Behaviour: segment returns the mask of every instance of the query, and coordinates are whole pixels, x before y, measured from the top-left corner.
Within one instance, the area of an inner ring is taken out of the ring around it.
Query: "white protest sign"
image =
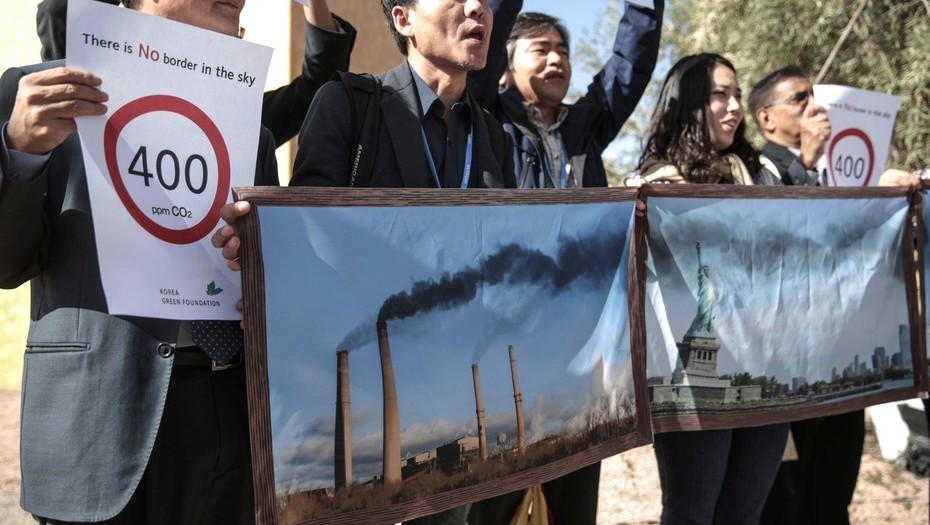
[[[231,199],[230,187],[254,185],[261,113],[262,93],[272,49],[211,31],[91,0],[71,0],[68,5],[67,65],[90,71],[102,79],[102,88],[109,96],[106,116],[77,118],[87,177],[103,286],[110,314],[175,319],[233,320],[241,318],[234,305],[241,295],[240,276],[228,269],[219,251],[210,244],[210,236],[220,225],[219,209]]]
[[[814,90],[816,102],[827,110],[832,130],[832,134],[821,161],[826,166],[830,186],[876,186],[888,155],[895,117],[900,103],[900,97],[837,85],[815,85]]]

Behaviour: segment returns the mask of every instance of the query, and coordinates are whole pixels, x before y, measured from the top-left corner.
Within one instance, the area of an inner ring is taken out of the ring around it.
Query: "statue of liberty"
[[[698,256],[698,287],[697,312],[690,327],[685,336],[709,337],[713,337],[714,305],[716,298],[714,286],[710,276],[710,267],[702,264],[701,257],[701,244],[699,240],[696,244],[696,248]]]

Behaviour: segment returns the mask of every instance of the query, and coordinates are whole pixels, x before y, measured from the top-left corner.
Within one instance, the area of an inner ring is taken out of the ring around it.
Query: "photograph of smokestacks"
[[[666,416],[677,424],[688,414],[707,424],[716,415],[746,414],[745,424],[758,414],[817,406],[826,416],[834,402],[898,391],[909,398],[915,385],[901,242],[909,207],[905,198],[792,200],[789,213],[784,201],[772,200],[651,198],[649,202],[651,269],[647,276],[647,382],[655,427]]]
[[[531,473],[634,434],[637,409],[632,376],[627,285],[629,241],[633,202],[595,204],[392,208],[259,207],[265,279],[268,373],[278,523],[288,524],[400,505],[440,494],[476,494],[474,487],[489,487],[477,500],[494,494],[502,479],[521,479],[524,487],[534,483]]]

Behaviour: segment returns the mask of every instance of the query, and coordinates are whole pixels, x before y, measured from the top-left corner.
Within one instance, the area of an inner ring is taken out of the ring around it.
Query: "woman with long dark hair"
[[[637,178],[648,182],[750,185],[754,183],[773,183],[773,175],[760,166],[759,154],[746,139],[740,88],[733,65],[720,55],[706,53],[684,57],[674,65],[664,83],[656,110],[651,120]],[[779,467],[787,436],[788,423],[758,427],[728,430],[673,432],[656,434],[654,443],[663,494],[662,524],[727,525],[756,525]]]
[[[692,183],[729,183],[743,185],[758,183],[769,183],[772,175],[761,167],[758,153],[745,138],[744,112],[741,103],[741,92],[732,63],[720,55],[705,53],[683,57],[678,61],[668,73],[646,135],[646,143],[638,168],[639,175],[649,182]]]

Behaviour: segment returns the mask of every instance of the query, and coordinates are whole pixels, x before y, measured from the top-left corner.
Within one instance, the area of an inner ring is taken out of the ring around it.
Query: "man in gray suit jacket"
[[[241,367],[213,373],[212,360],[192,343],[190,323],[109,315],[102,288],[86,179],[74,117],[105,114],[107,96],[100,88],[102,81],[91,73],[49,64],[8,70],[0,81],[0,244],[0,285],[9,289],[31,279],[32,294],[31,321],[26,348],[22,412],[22,506],[45,523],[102,522],[116,524],[249,523],[253,521],[251,476],[244,379]],[[231,35],[237,34],[242,0],[219,3],[184,0],[135,0],[137,10]],[[277,184],[272,136],[264,129],[259,143],[255,183]]]

